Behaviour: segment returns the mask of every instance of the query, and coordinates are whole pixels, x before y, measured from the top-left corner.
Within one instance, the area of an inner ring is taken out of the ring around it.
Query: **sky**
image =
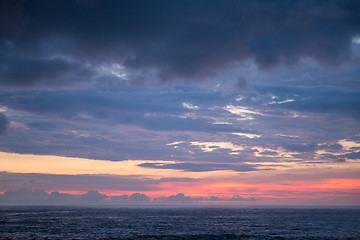
[[[360,205],[360,2],[348,0],[316,1],[227,1],[199,0],[195,1],[135,0],[128,1],[66,0],[0,0],[0,204],[88,204],[115,205],[119,204],[192,205],[336,205],[347,206]]]

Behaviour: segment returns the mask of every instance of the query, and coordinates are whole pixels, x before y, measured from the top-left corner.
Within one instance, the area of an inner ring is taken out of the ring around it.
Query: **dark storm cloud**
[[[7,76],[5,83],[30,85],[40,79],[56,74],[64,69],[76,72],[61,60],[50,60],[46,63],[36,59],[48,59],[59,54],[94,63],[108,63],[117,62],[125,64],[128,68],[141,69],[152,68],[157,69],[161,78],[179,77],[196,80],[232,62],[252,57],[261,68],[267,68],[281,63],[290,64],[296,63],[301,57],[309,57],[327,65],[335,65],[345,61],[351,56],[351,40],[360,30],[360,3],[356,1],[243,1],[90,1],[9,1],[1,1],[0,45],[7,53],[1,60],[1,74]],[[31,74],[28,78],[22,74],[14,72],[13,69],[24,69]],[[10,60],[15,56],[20,56],[25,62],[12,64]],[[44,74],[32,72],[45,65]],[[36,66],[35,70],[27,69],[32,65]]]
[[[28,59],[3,59],[0,63],[0,83],[5,85],[14,86],[32,86],[37,84],[52,85],[66,85],[73,82],[80,82],[88,80],[93,73],[89,68],[84,66],[79,63],[73,63],[59,58],[55,59],[26,58]]]

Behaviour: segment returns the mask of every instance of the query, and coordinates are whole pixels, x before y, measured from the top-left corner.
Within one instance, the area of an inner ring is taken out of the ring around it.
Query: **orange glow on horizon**
[[[95,186],[82,182],[67,183],[63,185],[46,180],[41,182],[42,189],[49,193],[56,192],[78,195],[84,194],[90,190],[95,190],[110,197],[113,196],[130,195],[134,193],[142,193],[151,198],[166,197],[182,193],[186,196],[195,197],[221,196],[223,198],[237,196],[245,198],[278,199],[313,199],[325,199],[333,197],[341,197],[357,199],[360,193],[360,175],[358,178],[359,162],[353,162],[335,165],[334,163],[313,165],[309,168],[304,164],[288,163],[287,168],[281,167],[268,170],[262,170],[246,172],[225,171],[193,172],[181,170],[145,168],[137,165],[147,162],[165,162],[140,160],[116,162],[101,160],[95,160],[54,156],[46,156],[28,155],[0,152],[0,161],[1,171],[16,175],[18,173],[35,173],[53,175],[85,175],[104,176],[112,179],[113,184],[100,183]],[[28,181],[19,184],[15,180],[2,185],[0,190],[3,194],[6,190],[15,190],[26,187],[33,189],[38,189]],[[131,181],[136,179],[136,189],[142,190],[133,190],[125,185],[123,190],[121,183],[122,178]],[[273,163],[274,167],[283,163]],[[115,184],[118,179],[119,185]],[[271,164],[266,161],[266,165]]]
[[[286,185],[269,183],[265,184],[249,184],[227,183],[217,183],[213,184],[199,183],[181,183],[181,186],[177,183],[162,183],[158,190],[142,191],[142,192],[150,197],[171,196],[179,193],[183,193],[187,196],[194,197],[199,197],[218,196],[222,195],[227,196],[232,196],[237,195],[241,197],[258,196],[264,197],[283,198],[303,197],[308,198],[319,197],[319,195],[327,196],[328,195],[334,196],[341,195],[339,192],[340,191],[347,196],[353,193],[360,193],[360,179],[328,179],[321,182],[307,182],[299,181],[290,183],[286,183]],[[135,191],[117,191],[105,190],[100,192],[109,196],[130,195]]]

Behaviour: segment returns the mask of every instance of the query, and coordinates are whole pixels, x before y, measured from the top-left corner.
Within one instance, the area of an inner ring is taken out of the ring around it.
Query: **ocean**
[[[360,208],[272,208],[218,207],[108,207],[104,208],[94,207],[38,207],[0,207],[0,239],[144,239],[148,240],[153,239],[214,239],[339,239],[360,239]]]

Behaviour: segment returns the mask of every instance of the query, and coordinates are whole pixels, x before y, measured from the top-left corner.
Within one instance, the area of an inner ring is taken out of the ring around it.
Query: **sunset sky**
[[[201,0],[193,1],[137,0],[121,1],[73,0],[36,1],[4,0],[0,2],[0,204],[208,204],[255,205],[360,205],[360,1],[341,0],[337,1],[223,1]]]

